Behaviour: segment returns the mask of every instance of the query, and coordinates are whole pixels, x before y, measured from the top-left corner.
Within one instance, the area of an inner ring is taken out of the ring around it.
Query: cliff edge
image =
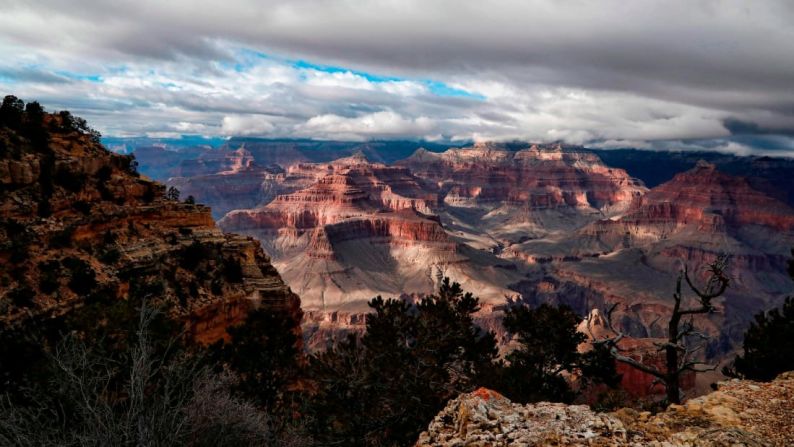
[[[585,406],[543,402],[525,405],[515,404],[496,392],[482,388],[450,401],[419,437],[416,447],[441,446],[664,446],[790,446],[794,440],[794,372],[789,372],[768,383],[733,380],[720,382],[717,391],[689,401],[682,405],[671,405],[666,411],[654,414],[624,408],[610,413],[598,413]]]
[[[224,233],[215,225],[208,207],[178,200],[174,193],[167,197],[165,186],[138,175],[134,158],[109,152],[99,142],[98,134],[67,112],[48,114],[29,103],[27,111],[5,106],[0,124],[0,306],[0,331],[50,319],[59,319],[87,304],[142,299],[165,309],[184,325],[187,336],[197,343],[211,343],[226,336],[226,327],[243,321],[252,307],[265,306],[285,310],[300,321],[300,299],[288,289],[255,239]]]

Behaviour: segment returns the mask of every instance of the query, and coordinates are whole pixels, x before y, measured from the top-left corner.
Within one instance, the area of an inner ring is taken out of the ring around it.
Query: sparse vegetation
[[[57,290],[60,284],[61,270],[61,263],[57,260],[50,260],[45,262],[41,262],[38,264],[39,274],[39,291],[46,294],[51,294]]]
[[[717,365],[708,365],[697,359],[696,355],[704,345],[693,345],[692,340],[702,340],[707,337],[695,327],[693,315],[713,313],[715,309],[713,300],[722,295],[726,290],[730,281],[726,274],[727,258],[721,257],[708,266],[709,277],[704,287],[700,288],[694,284],[686,266],[679,274],[673,296],[674,304],[667,327],[667,342],[659,345],[659,350],[665,352],[665,368],[658,368],[623,354],[619,343],[625,336],[622,332],[616,331],[610,319],[616,305],[606,312],[609,328],[618,335],[594,341],[595,346],[604,346],[617,361],[657,378],[665,386],[667,402],[677,404],[681,402],[683,396],[680,388],[682,375],[688,372],[696,373],[716,370]],[[687,307],[682,290],[683,281],[695,297],[695,303]],[[686,321],[681,320],[688,317]]]
[[[75,230],[74,226],[68,226],[62,230],[55,233],[50,239],[49,244],[51,248],[64,248],[72,246],[72,237]]]
[[[119,261],[121,253],[116,247],[112,247],[107,249],[99,256],[99,260],[105,264],[112,265]]]
[[[164,352],[154,342],[151,327],[157,316],[145,306],[140,312],[139,325],[127,347],[111,359],[104,351],[74,336],[68,336],[59,342],[52,355],[47,356],[45,363],[51,383],[45,388],[37,386],[26,391],[22,399],[5,398],[0,401],[0,444],[24,446],[56,445],[69,446],[104,445],[232,446],[245,445],[300,445],[298,432],[290,432],[291,439],[279,439],[274,432],[269,415],[251,404],[232,395],[230,391],[235,379],[229,375],[218,376],[199,366],[198,359],[180,351],[172,344],[172,350]]]
[[[77,173],[64,166],[55,169],[54,183],[72,192],[79,192],[84,187],[85,181],[85,175],[81,173]]]
[[[443,406],[446,401],[461,392],[470,391],[492,374],[497,353],[495,337],[474,324],[472,314],[478,310],[478,300],[470,293],[464,293],[458,284],[445,279],[438,293],[412,305],[400,300],[376,298],[369,303],[373,313],[367,320],[366,331],[360,341],[353,337],[313,359],[310,373],[319,391],[312,401],[312,414],[316,421],[315,434],[321,444],[360,445],[404,445],[412,442],[425,425]]]
[[[743,348],[743,353],[737,357],[732,365],[723,369],[723,373],[729,376],[761,381],[770,381],[780,374],[787,371],[794,371],[794,343],[788,342],[794,339],[794,297],[787,297],[780,308],[758,313],[744,335]],[[794,280],[794,259],[789,264],[789,274]]]
[[[615,370],[614,362],[604,348],[598,347],[586,353],[580,353],[577,347],[586,340],[585,335],[577,331],[577,326],[583,320],[568,306],[553,307],[547,304],[534,308],[515,303],[507,309],[503,323],[506,330],[517,337],[519,346],[506,356],[507,364],[501,372],[498,388],[511,400],[522,403],[542,401],[552,401],[571,402],[576,394],[562,374],[575,374],[585,380],[602,382],[614,387],[618,384],[620,379]]]
[[[167,189],[165,198],[168,200],[175,201],[179,201],[180,195],[180,191],[176,188],[172,186]]]
[[[34,302],[33,300],[35,293],[29,286],[23,285],[24,286],[17,287],[7,292],[7,297],[13,305],[19,308],[27,308],[32,306]]]

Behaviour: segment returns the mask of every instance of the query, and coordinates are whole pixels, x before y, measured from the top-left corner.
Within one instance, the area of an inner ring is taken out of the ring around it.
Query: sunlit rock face
[[[450,149],[442,153],[433,153],[421,150],[397,164],[409,167],[417,176],[436,183],[441,190],[444,202],[454,206],[472,206],[498,203],[538,210],[566,207],[577,208],[589,208],[609,213],[627,208],[631,202],[646,190],[641,183],[620,169],[613,169],[604,165],[596,155],[557,145],[553,146],[532,145],[516,151],[508,150],[497,144],[481,143],[468,148]]]
[[[226,328],[243,321],[252,307],[267,306],[286,310],[298,321],[300,317],[300,300],[284,283],[256,240],[232,234],[225,234],[215,225],[209,207],[165,199],[165,186],[139,176],[131,165],[131,158],[109,152],[86,135],[76,132],[51,132],[47,147],[37,147],[12,130],[4,128],[0,130],[0,139],[7,150],[0,153],[0,241],[0,276],[4,283],[0,296],[4,304],[12,291],[25,291],[27,301],[0,309],[0,322],[11,327],[65,316],[92,300],[127,300],[132,288],[155,287],[149,302],[153,306],[164,304],[177,320],[184,322],[186,335],[198,343],[211,343],[226,336]],[[46,115],[45,122],[52,129],[58,128],[58,116]],[[42,197],[47,197],[48,213],[42,213]],[[79,271],[81,281],[73,280]]]
[[[292,193],[279,195],[264,207],[230,212],[219,223],[223,229],[251,235],[259,239],[291,286],[301,295],[307,309],[365,309],[365,301],[379,294],[398,295],[404,291],[432,293],[442,276],[447,275],[483,290],[486,295],[503,297],[508,292],[503,286],[508,280],[502,272],[489,276],[495,270],[493,257],[481,261],[484,269],[478,269],[462,248],[448,235],[437,215],[432,214],[438,205],[436,189],[412,175],[408,169],[369,162],[361,154],[325,164],[300,164],[290,168],[287,175],[316,179],[311,185]]]

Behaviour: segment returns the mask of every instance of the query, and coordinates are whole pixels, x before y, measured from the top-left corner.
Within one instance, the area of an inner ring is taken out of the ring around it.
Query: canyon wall
[[[185,333],[195,342],[206,344],[225,337],[227,327],[242,322],[252,307],[263,306],[285,310],[295,318],[300,319],[300,300],[282,281],[256,240],[232,234],[224,234],[216,227],[208,207],[165,199],[165,185],[138,176],[130,157],[110,153],[88,135],[64,126],[59,115],[45,115],[43,126],[50,130],[36,141],[10,128],[0,128],[0,141],[4,150],[0,156],[0,230],[3,243],[0,248],[0,279],[3,283],[0,313],[0,321],[6,329],[52,318],[59,318],[90,303],[130,299],[132,291],[152,290],[142,295],[152,307],[162,307],[185,326]]]

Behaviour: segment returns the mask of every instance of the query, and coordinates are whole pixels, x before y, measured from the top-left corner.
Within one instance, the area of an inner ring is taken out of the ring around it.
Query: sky
[[[537,142],[560,142],[605,148],[631,147],[662,150],[706,149],[731,153],[794,155],[794,2],[787,0],[740,1],[736,0],[596,0],[451,1],[443,0],[228,0],[211,2],[199,0],[0,0],[0,94],[13,94],[25,100],[37,100],[50,110],[69,109],[108,136],[177,137],[181,135],[283,137],[347,140],[390,139],[422,139],[436,141],[523,140]]]

